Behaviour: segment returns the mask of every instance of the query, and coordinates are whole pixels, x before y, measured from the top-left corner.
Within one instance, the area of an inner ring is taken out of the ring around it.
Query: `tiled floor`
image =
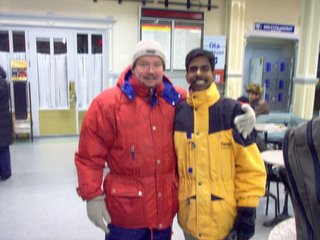
[[[33,143],[30,141],[17,141],[10,147],[12,166],[12,177],[6,181],[0,183],[0,240],[83,240],[104,239],[104,233],[90,222],[87,218],[85,204],[77,195],[75,189],[77,185],[76,172],[73,159],[77,146],[77,138],[73,137],[66,138],[47,138],[35,139]],[[256,229],[256,233],[252,240],[266,240],[271,229],[263,226],[262,222],[274,216],[274,203],[271,201],[270,209],[268,218],[264,216],[265,206],[265,198],[262,198],[257,212]],[[183,235],[181,230],[175,220],[173,231],[173,240],[184,240]],[[293,214],[291,204],[289,206],[289,213]],[[283,196],[283,189],[281,189],[281,195]]]

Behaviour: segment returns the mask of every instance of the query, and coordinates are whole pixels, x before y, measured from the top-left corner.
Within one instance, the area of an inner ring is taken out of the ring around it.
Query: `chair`
[[[269,201],[269,197],[272,197],[275,201],[275,216],[277,219],[277,215],[280,213],[280,209],[279,190],[279,184],[281,181],[281,180],[277,172],[277,169],[273,167],[273,165],[266,163],[265,162],[267,176],[266,183],[266,210],[265,214],[266,216],[268,215]],[[276,192],[277,190],[276,196],[270,192],[270,186],[271,182],[275,182],[276,184]]]
[[[296,240],[296,233],[295,218],[292,217],[279,223],[275,226],[274,226],[270,232],[269,237],[268,235],[268,240]]]

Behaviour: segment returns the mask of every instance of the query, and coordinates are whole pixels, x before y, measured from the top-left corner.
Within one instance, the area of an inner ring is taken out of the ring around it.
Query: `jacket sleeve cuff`
[[[103,191],[100,188],[97,192],[91,193],[83,193],[78,186],[76,189],[78,196],[82,198],[82,200],[89,200],[94,198],[98,196],[104,195]]]
[[[248,197],[246,198],[242,198],[238,200],[238,202],[237,206],[240,207],[251,207],[256,208],[259,204],[259,198],[255,197]]]

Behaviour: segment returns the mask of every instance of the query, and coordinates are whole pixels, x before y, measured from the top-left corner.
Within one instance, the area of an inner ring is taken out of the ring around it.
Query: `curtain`
[[[93,58],[92,63],[93,61],[93,66],[94,72],[93,77],[94,81],[93,82],[94,85],[93,92],[90,99],[89,98],[89,103],[91,102],[93,98],[99,94],[102,90],[102,54],[95,54],[91,57]]]
[[[55,107],[60,107],[64,108],[68,107],[68,82],[67,61],[67,55],[65,54],[60,54],[58,55],[54,55],[55,65],[54,63],[55,69],[54,73],[55,87],[55,93],[54,95]]]
[[[86,88],[87,90],[87,84],[89,77],[89,55],[87,54],[79,54],[77,55],[78,69],[77,75],[78,79],[78,104],[79,108],[87,108],[88,104],[87,103],[87,93]]]
[[[37,73],[38,77],[39,105],[40,108],[52,108],[51,99],[52,97],[50,88],[52,87],[50,83],[51,79],[50,56],[49,54],[44,54],[38,53],[37,56],[37,61],[38,69],[37,67],[38,72]]]
[[[78,104],[79,108],[83,109],[87,109],[91,102],[102,90],[103,81],[102,76],[102,54],[77,54],[78,69],[77,76],[79,81],[78,92]]]
[[[38,75],[39,97],[39,107],[42,108],[56,109],[57,108],[68,108],[68,90],[67,67],[67,55],[65,54],[54,55],[54,61],[51,65],[51,58],[49,54],[37,53]]]

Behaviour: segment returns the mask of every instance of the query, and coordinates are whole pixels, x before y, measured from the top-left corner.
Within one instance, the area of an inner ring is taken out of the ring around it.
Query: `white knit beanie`
[[[132,60],[132,68],[136,67],[135,66],[135,64],[138,58],[144,56],[156,56],[160,57],[163,63],[164,68],[165,70],[165,55],[163,51],[162,46],[157,42],[153,40],[148,39],[140,41],[137,45],[136,45]]]

